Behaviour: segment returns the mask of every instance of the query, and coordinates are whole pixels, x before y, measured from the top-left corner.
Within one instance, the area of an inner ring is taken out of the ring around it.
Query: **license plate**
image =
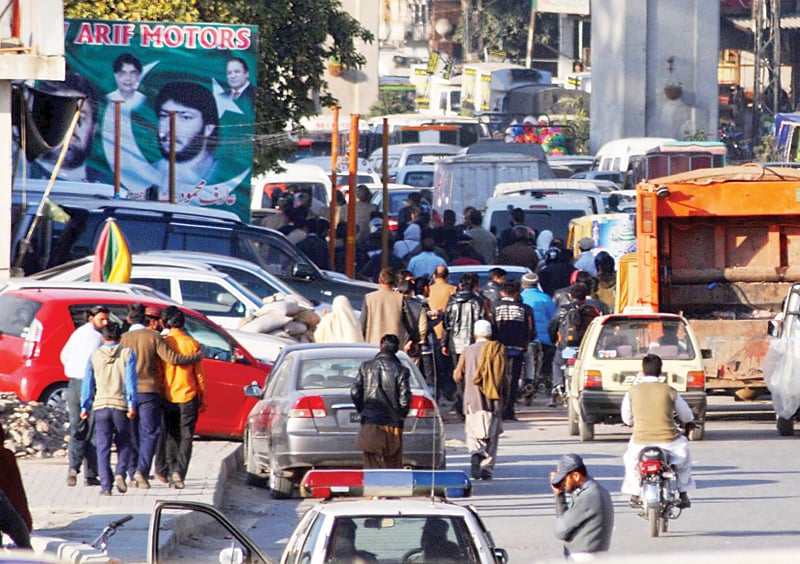
[[[352,412],[349,417],[351,423],[360,423],[360,414],[357,412]]]

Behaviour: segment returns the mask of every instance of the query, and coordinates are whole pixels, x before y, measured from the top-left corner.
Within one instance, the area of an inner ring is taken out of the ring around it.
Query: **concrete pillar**
[[[10,277],[11,228],[10,222],[12,201],[12,180],[10,172],[12,168],[11,101],[11,80],[0,80],[0,132],[4,133],[0,137],[0,171],[9,171],[0,175],[0,218],[4,218],[0,223],[0,283],[7,281]]]
[[[592,80],[590,148],[593,153],[604,143],[617,138],[646,136],[683,138],[700,130],[713,140],[718,124],[717,68],[719,45],[719,4],[705,0],[592,0]],[[681,83],[684,95],[678,100],[669,100],[664,93],[664,86],[669,82]],[[674,58],[672,77],[667,69],[669,57]]]
[[[557,70],[557,76],[564,80],[569,74],[573,72],[573,62],[581,58],[580,53],[575,53],[575,43],[576,37],[575,24],[577,17],[565,14],[559,15],[559,45],[558,49],[560,54],[558,59]]]

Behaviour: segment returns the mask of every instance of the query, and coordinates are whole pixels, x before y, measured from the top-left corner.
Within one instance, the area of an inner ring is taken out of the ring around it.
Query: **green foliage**
[[[345,68],[359,69],[367,60],[357,49],[358,42],[372,43],[374,36],[344,10],[337,0],[64,0],[65,16],[77,18],[223,23],[259,26],[259,30],[255,137],[254,170],[265,170],[273,167],[277,160],[288,155],[291,150],[284,133],[287,124],[296,125],[301,118],[318,114],[318,108],[336,104],[323,77],[328,58],[337,58]]]
[[[704,141],[708,140],[708,136],[706,132],[701,129],[693,130],[686,129],[683,133],[683,141]]]
[[[586,155],[590,154],[590,119],[587,111],[583,108],[579,108],[575,114],[571,123],[574,135],[574,148],[575,154],[582,155]]]
[[[782,157],[777,147],[777,139],[774,135],[766,134],[761,137],[760,143],[754,148],[754,155],[756,160],[761,163],[781,161]]]

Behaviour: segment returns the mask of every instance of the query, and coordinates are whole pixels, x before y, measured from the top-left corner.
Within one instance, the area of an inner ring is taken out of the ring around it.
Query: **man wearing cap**
[[[556,306],[552,299],[540,288],[538,275],[534,273],[527,273],[521,277],[522,291],[520,295],[522,302],[530,307],[533,312],[536,339],[541,347],[542,356],[540,370],[540,375],[552,375],[552,366],[556,348],[549,335],[548,328],[549,322],[556,313]],[[534,380],[533,360],[530,348],[525,360],[526,366],[525,380]]]
[[[683,424],[692,427],[694,423],[694,417],[691,409],[678,392],[663,380],[662,373],[662,360],[658,355],[648,354],[642,360],[642,373],[633,386],[624,396],[621,408],[621,416],[626,425],[633,426],[633,433],[623,458],[625,466],[625,477],[621,492],[631,495],[629,505],[634,508],[640,506],[639,491],[639,480],[636,468],[640,451],[647,446],[658,446],[670,452],[670,464],[675,467],[677,477],[677,487],[680,493],[680,507],[684,509],[691,506],[687,491],[695,489],[695,484],[691,474],[692,462],[688,446],[688,440],[680,431],[675,423],[674,414],[677,413],[678,418]]]
[[[505,373],[506,369],[506,360],[505,347],[498,342],[489,340],[492,334],[492,327],[489,321],[480,319],[474,322],[473,331],[475,342],[467,346],[459,357],[454,373],[455,382],[463,383],[463,414],[465,418],[466,445],[471,455],[471,474],[474,479],[491,480],[497,456],[498,441],[502,428],[503,399],[507,392]]]
[[[555,497],[556,520],[554,526],[554,535],[564,543],[564,555],[568,560],[580,562],[593,560],[596,553],[609,551],[614,524],[614,513],[613,504],[609,491],[590,476],[581,457],[576,454],[565,454],[559,459],[556,470],[550,474],[550,481]],[[567,494],[573,499],[570,505],[567,500]]]
[[[161,429],[162,411],[162,394],[164,386],[165,363],[183,366],[191,365],[202,360],[202,353],[184,355],[176,352],[168,346],[161,334],[161,310],[153,306],[145,307],[141,304],[131,304],[127,317],[131,324],[128,331],[121,336],[119,345],[133,350],[135,354],[138,379],[137,389],[138,393],[137,408],[132,427],[130,456],[128,468],[128,476],[131,486],[149,489],[149,473]]]
[[[578,247],[581,252],[579,256],[575,261],[574,266],[575,269],[587,272],[593,275],[597,274],[594,258],[594,254],[592,253],[593,243],[592,239],[588,237],[584,237],[579,240]]]
[[[532,243],[531,233],[528,227],[524,225],[516,225],[511,232],[511,243],[503,248],[500,252],[497,260],[498,264],[525,267],[533,271],[538,266],[539,260],[539,256],[534,245]]]

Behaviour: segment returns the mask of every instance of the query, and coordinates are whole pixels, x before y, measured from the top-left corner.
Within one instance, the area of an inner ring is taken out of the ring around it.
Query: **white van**
[[[618,139],[605,143],[596,154],[594,159],[593,170],[606,171],[616,171],[627,172],[631,166],[632,158],[644,156],[647,152],[667,143],[677,141],[672,138],[650,137],[632,137]]]
[[[500,183],[495,187],[495,195],[487,200],[483,221],[483,227],[493,232],[498,236],[511,226],[511,209],[521,208],[525,216],[525,224],[539,232],[549,229],[555,236],[567,241],[570,221],[575,218],[605,212],[602,193],[598,187],[590,181],[561,179],[535,181]]]
[[[397,169],[410,165],[432,164],[443,158],[459,154],[464,148],[455,145],[432,143],[425,144],[421,143],[406,143],[404,144],[389,145],[387,149],[387,166],[390,178],[394,178]],[[370,167],[380,174],[383,166],[383,148],[381,147],[372,152],[369,158]]]
[[[272,193],[277,190],[284,192],[291,186],[298,188],[307,187],[311,190],[312,197],[317,208],[321,209],[327,207],[330,201],[331,189],[331,177],[320,167],[315,165],[295,163],[279,163],[285,171],[279,172],[269,171],[252,178],[252,189],[251,210],[255,212],[272,208]],[[317,214],[320,210],[312,210]]]

